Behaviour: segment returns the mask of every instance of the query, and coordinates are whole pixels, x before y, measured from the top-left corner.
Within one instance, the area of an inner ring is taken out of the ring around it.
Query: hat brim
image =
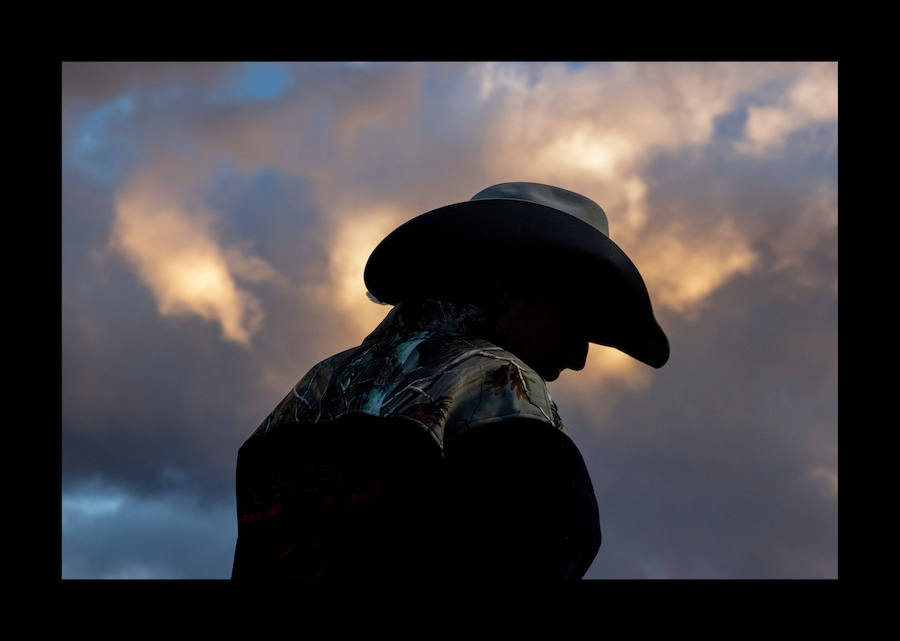
[[[364,281],[369,291],[381,301],[394,304],[407,299],[432,295],[449,285],[459,289],[476,286],[485,269],[504,269],[520,288],[528,284],[530,263],[545,271],[566,263],[565,277],[582,291],[589,342],[613,347],[655,368],[663,367],[669,356],[668,340],[654,317],[649,295],[640,273],[625,253],[607,236],[591,225],[565,212],[535,202],[512,199],[480,199],[448,205],[420,215],[399,226],[381,241],[369,257],[364,273]]]

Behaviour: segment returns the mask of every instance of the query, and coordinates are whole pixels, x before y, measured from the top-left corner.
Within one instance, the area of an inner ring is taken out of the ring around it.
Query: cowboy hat
[[[533,264],[545,273],[559,274],[559,285],[577,288],[589,342],[613,347],[653,367],[662,367],[669,358],[669,342],[654,316],[647,288],[635,265],[610,238],[607,216],[598,204],[579,194],[549,185],[526,182],[506,182],[486,188],[467,201],[444,206],[418,216],[399,226],[380,242],[368,258],[363,277],[369,292],[380,301],[389,304],[446,292],[478,288],[487,269],[507,269],[510,279],[530,281],[528,267]]]

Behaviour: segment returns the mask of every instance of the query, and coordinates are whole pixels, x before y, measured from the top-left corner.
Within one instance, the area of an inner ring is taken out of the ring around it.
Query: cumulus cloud
[[[493,173],[541,182],[555,182],[596,199],[609,215],[611,237],[623,246],[634,247],[646,241],[646,237],[660,233],[658,229],[647,230],[647,224],[654,216],[646,207],[646,165],[658,155],[711,143],[717,118],[732,109],[738,96],[763,82],[789,73],[795,68],[785,64],[620,63],[582,70],[574,77],[558,67],[548,67],[528,82],[521,70],[517,82],[506,79],[514,70],[500,76],[493,65],[482,68],[493,120],[485,163]],[[723,278],[705,278],[705,286],[692,287],[693,295],[682,291],[676,298],[705,296],[741,269],[725,267]],[[747,263],[746,252],[739,252],[733,261],[741,268]],[[681,239],[660,255],[670,255],[688,240]],[[731,241],[730,229],[724,228],[717,233]]]
[[[696,317],[702,303],[709,295],[735,275],[748,273],[758,264],[758,258],[746,236],[740,232],[730,218],[725,218],[714,227],[700,230],[687,229],[685,225],[673,224],[667,229],[660,229],[646,240],[634,253],[649,289],[655,293],[654,301],[657,305]]]
[[[489,63],[472,68],[470,80],[478,83],[484,117],[489,121],[483,155],[485,172],[502,180],[529,180],[552,183],[585,194],[600,203],[609,216],[611,237],[632,257],[644,277],[656,307],[695,319],[704,308],[704,301],[737,275],[749,273],[761,264],[755,244],[764,239],[748,235],[733,219],[739,211],[689,212],[692,218],[667,220],[647,205],[647,165],[658,156],[712,144],[717,118],[734,109],[740,96],[768,81],[796,74],[798,67],[789,63],[750,64],[736,63],[618,63],[585,67],[572,75],[561,65],[526,66]],[[607,382],[617,378],[623,389],[639,389],[650,381],[646,368],[612,349],[592,348],[586,369],[566,383],[583,390],[608,388]]]
[[[282,282],[283,278],[263,259],[246,255],[236,247],[223,247],[214,230],[214,215],[206,210],[192,210],[149,174],[139,174],[123,187],[116,200],[116,214],[111,233],[111,247],[123,255],[154,294],[160,314],[165,316],[194,315],[220,324],[223,338],[249,347],[251,335],[260,329],[265,315],[258,300],[249,292],[238,287],[236,279],[255,283],[269,281]]]
[[[837,72],[837,63],[819,63],[807,67],[786,92],[779,96],[775,104],[749,107],[743,138],[735,145],[740,152],[755,156],[763,156],[781,148],[792,133],[812,125],[836,120],[838,111]]]
[[[790,72],[794,67],[780,63],[759,64],[693,63],[618,63],[583,70],[574,76],[555,66],[541,67],[530,83],[523,80],[526,70],[519,70],[519,82],[488,83],[493,88],[488,97],[497,114],[492,142],[501,143],[490,146],[497,152],[492,161],[524,164],[525,159],[506,153],[510,145],[557,151],[546,156],[540,171],[570,175],[573,169],[590,172],[603,168],[617,177],[650,154],[709,142],[714,132],[715,118],[730,110],[740,92],[751,90],[764,81]],[[482,76],[493,77],[498,73],[495,66],[487,65],[480,69]],[[517,73],[514,69],[504,71],[505,75]]]

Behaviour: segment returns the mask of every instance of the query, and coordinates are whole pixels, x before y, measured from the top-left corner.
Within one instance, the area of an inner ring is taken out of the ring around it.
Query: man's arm
[[[456,580],[553,580],[582,578],[595,557],[601,542],[598,508],[592,484],[581,454],[569,437],[546,423],[524,417],[472,427],[445,450],[448,515],[448,567]]]

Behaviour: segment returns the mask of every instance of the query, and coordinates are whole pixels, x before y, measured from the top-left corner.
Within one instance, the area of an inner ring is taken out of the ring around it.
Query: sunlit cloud
[[[525,166],[535,161],[535,155],[511,154],[510,150],[538,151],[547,172],[554,164],[556,175],[579,168],[589,172],[602,172],[600,178],[623,177],[623,172],[639,170],[637,163],[656,153],[709,143],[715,130],[715,119],[732,109],[739,94],[752,89],[763,81],[788,73],[793,67],[779,63],[746,65],[707,63],[619,63],[580,70],[577,74],[565,73],[555,66],[542,67],[529,82],[523,69],[486,65],[482,71],[481,85],[491,90],[495,121],[488,149],[492,164]]]
[[[730,218],[725,218],[716,226],[701,232],[686,229],[677,224],[646,239],[646,243],[636,251],[636,259],[655,304],[695,317],[701,308],[704,299],[735,275],[749,273],[758,265],[758,257],[745,235],[741,234]]]
[[[220,324],[223,339],[249,347],[251,337],[262,325],[264,315],[260,303],[253,295],[237,286],[235,277],[248,282],[282,281],[276,271],[262,259],[246,255],[234,247],[223,247],[216,237],[212,212],[201,210],[191,210],[152,178],[137,175],[120,191],[116,200],[116,214],[111,235],[111,247],[125,257],[154,295],[159,313],[164,316],[194,315]]]
[[[626,389],[635,390],[642,388],[651,380],[651,368],[628,355],[614,348],[594,344],[590,344],[590,348],[584,370],[573,377],[573,387],[588,390],[595,390],[609,380],[614,379]]]
[[[322,301],[351,320],[354,327],[363,335],[368,334],[383,318],[389,308],[372,302],[366,295],[366,289],[363,276],[366,263],[371,253],[384,237],[404,221],[400,213],[390,206],[382,206],[355,213],[351,216],[335,216],[342,221],[336,229],[329,248],[331,282],[326,291],[329,299]]]
[[[542,165],[565,163],[575,168],[594,172],[598,177],[606,179],[617,177],[625,164],[634,158],[636,145],[634,141],[621,133],[602,131],[595,133],[588,127],[579,127],[570,132],[561,134],[556,140],[550,141],[535,160]]]
[[[577,425],[576,429],[603,430],[605,417],[614,411],[617,400],[629,395],[638,394],[652,383],[655,370],[649,366],[614,348],[590,343],[584,369],[577,371],[564,369],[557,380],[547,384],[548,388],[556,401],[564,421],[568,420],[569,412],[572,407],[590,408],[590,419],[585,425]]]
[[[490,115],[494,123],[484,157],[489,170],[507,179],[553,183],[592,197],[609,215],[611,237],[632,256],[647,281],[654,303],[684,314],[698,314],[705,299],[736,275],[750,272],[759,262],[753,239],[740,232],[732,221],[735,212],[722,212],[721,222],[699,232],[676,224],[654,225],[654,212],[647,207],[647,164],[658,155],[712,143],[716,119],[734,109],[739,96],[767,81],[796,74],[798,67],[787,63],[756,64],[618,63],[567,73],[554,66],[543,67],[532,76],[516,66],[502,71],[492,64],[482,68],[482,92],[490,96],[495,106]],[[792,106],[813,103],[827,77],[799,82],[791,94]]]

